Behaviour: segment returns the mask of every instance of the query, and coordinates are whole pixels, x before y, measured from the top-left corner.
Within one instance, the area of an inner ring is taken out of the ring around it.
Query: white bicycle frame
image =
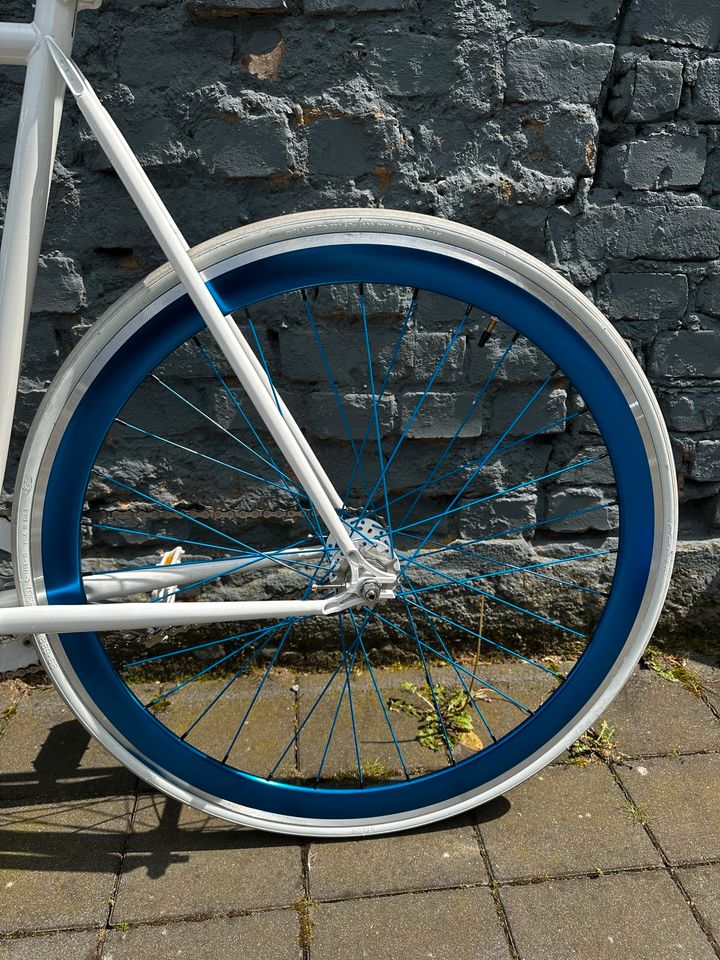
[[[83,9],[99,9],[102,0],[38,0],[32,24],[0,23],[0,64],[26,65],[26,75],[0,257],[0,478],[4,483],[21,365],[47,209],[48,199],[66,86],[70,91],[100,144],[248,396],[297,477],[348,564],[349,578],[342,592],[328,599],[244,602],[198,602],[179,604],[136,602],[35,606],[21,606],[14,591],[0,595],[0,633],[15,634],[152,627],[293,616],[328,615],[346,608],[393,596],[396,575],[373,565],[357,549],[346,521],[337,514],[344,504],[236,323],[221,311],[188,253],[190,248],[119,130],[76,65],[70,60],[76,14]],[[158,567],[140,571],[84,577],[87,600],[102,601],[198,580],[196,564],[190,574],[179,565]],[[243,570],[253,570],[292,559],[317,559],[322,550],[287,550],[243,564]],[[204,576],[217,575],[222,564],[237,570],[237,557],[208,563]]]

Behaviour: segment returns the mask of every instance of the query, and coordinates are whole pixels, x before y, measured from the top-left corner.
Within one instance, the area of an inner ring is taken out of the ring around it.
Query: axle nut
[[[381,586],[375,581],[366,581],[361,588],[361,593],[364,598],[370,602],[374,602],[379,598]]]

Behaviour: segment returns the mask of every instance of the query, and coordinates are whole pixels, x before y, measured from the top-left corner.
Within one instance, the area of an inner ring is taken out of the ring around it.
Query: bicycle
[[[117,301],[75,347],[47,392],[23,451],[13,504],[13,554],[17,590],[1,596],[0,633],[33,633],[46,671],[78,719],[110,752],[150,785],[216,816],[257,828],[316,836],[371,834],[416,827],[469,809],[513,787],[554,759],[598,717],[631,673],[655,627],[668,588],[677,533],[677,494],[669,440],[651,387],[623,341],[589,300],[543,263],[487,234],[439,218],[381,209],[341,209],[297,214],[257,223],[189,248],[129,146],[70,56],[76,12],[100,7],[100,0],[38,0],[33,24],[0,24],[0,62],[26,65],[26,81],[0,261],[0,446],[4,477],[24,338],[30,306],[65,90],[69,90],[169,262]],[[284,665],[306,664],[308,643],[330,662],[327,674],[298,683]],[[535,651],[550,639],[571,661],[570,670]],[[388,669],[382,645],[413,670]],[[521,683],[508,672],[508,662],[521,665]]]

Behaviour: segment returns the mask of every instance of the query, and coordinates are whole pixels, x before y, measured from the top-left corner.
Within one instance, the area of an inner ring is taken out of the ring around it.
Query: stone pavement
[[[558,762],[512,792],[469,816],[413,833],[344,842],[307,842],[236,829],[148,791],[90,740],[48,687],[29,688],[17,681],[0,682],[0,960],[120,960],[142,956],[158,960],[174,957],[257,960],[353,960],[366,957],[381,960],[671,960],[712,960],[720,956],[720,668],[707,662],[688,662],[703,683],[702,696],[647,669],[639,670],[606,715],[616,742],[611,758],[584,766]]]

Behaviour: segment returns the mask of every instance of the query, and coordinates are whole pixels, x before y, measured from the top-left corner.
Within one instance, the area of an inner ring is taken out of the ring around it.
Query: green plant
[[[427,683],[422,686],[406,681],[400,685],[403,690],[414,695],[419,704],[400,698],[389,698],[388,709],[392,712],[406,715],[418,720],[418,729],[415,739],[420,745],[435,752],[445,749],[448,743],[454,747],[459,743],[477,749],[482,749],[482,741],[474,730],[472,716],[469,711],[470,694],[461,688],[451,688],[441,685],[430,687]]]
[[[649,646],[646,650],[642,660],[643,665],[667,681],[680,684],[698,698],[702,696],[702,683],[699,677],[687,667],[687,661],[683,658],[666,653],[655,646]]]
[[[598,730],[591,728],[570,746],[568,763],[584,766],[594,762],[622,762],[625,756],[617,750],[617,744],[615,740],[615,729],[603,720]]]

